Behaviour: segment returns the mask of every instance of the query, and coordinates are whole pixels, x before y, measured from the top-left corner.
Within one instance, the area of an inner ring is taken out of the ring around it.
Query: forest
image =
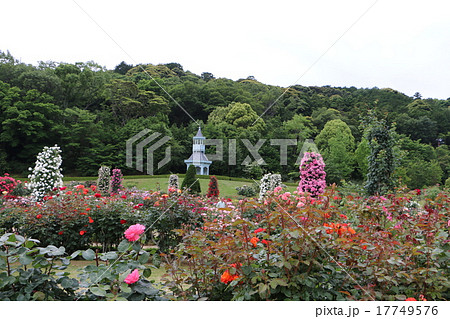
[[[299,170],[295,163],[305,141],[312,138],[326,162],[327,183],[362,182],[366,177],[369,148],[363,134],[362,121],[369,112],[386,121],[395,132],[396,177],[411,189],[445,183],[449,177],[450,163],[450,99],[423,99],[419,91],[411,97],[391,88],[319,87],[296,85],[286,88],[261,83],[252,76],[234,81],[226,78],[218,78],[207,72],[198,75],[186,70],[179,63],[132,65],[122,62],[111,71],[92,61],[73,64],[47,61],[33,65],[20,62],[9,51],[0,53],[0,174],[7,173],[25,177],[43,146],[59,145],[62,150],[64,176],[96,176],[101,164],[121,169],[126,174],[143,174],[126,166],[126,140],[145,128],[170,137],[171,159],[168,164],[155,171],[155,174],[186,173],[184,161],[192,153],[192,139],[200,123],[205,138],[223,140],[224,156],[222,161],[214,161],[210,169],[211,174],[237,177],[260,178],[265,172],[280,173],[285,181],[298,180]],[[245,158],[252,155],[242,142],[246,138],[254,145],[261,139],[267,140],[258,151],[266,165],[253,162],[241,165]],[[287,166],[280,162],[280,147],[271,145],[269,139],[295,139],[298,145],[288,148]],[[228,148],[232,139],[238,140],[236,165],[229,165]],[[208,147],[207,154],[216,152],[214,147]],[[162,148],[155,158],[165,156]]]

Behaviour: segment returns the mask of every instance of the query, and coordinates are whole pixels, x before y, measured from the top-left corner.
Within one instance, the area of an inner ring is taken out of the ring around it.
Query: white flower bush
[[[260,187],[259,200],[262,200],[265,196],[267,192],[272,191],[278,186],[282,186],[281,175],[279,174],[274,174],[268,173],[263,176],[260,181]]]
[[[26,186],[32,191],[31,195],[34,201],[42,201],[44,197],[52,191],[59,191],[59,187],[63,187],[61,168],[62,160],[60,148],[56,145],[52,147],[44,147],[43,151],[38,154],[37,157],[34,168],[30,168],[28,169],[33,172],[27,177],[31,180]]]
[[[168,183],[168,189],[179,189],[179,180],[178,175],[173,174],[171,175],[170,175]]]
[[[111,179],[111,168],[107,166],[101,166],[99,169],[98,174],[97,187],[98,191],[105,195],[109,194],[111,183],[110,185]]]

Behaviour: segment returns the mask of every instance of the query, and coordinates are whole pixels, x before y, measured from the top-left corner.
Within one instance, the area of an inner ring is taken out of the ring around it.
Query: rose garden
[[[0,228],[3,234],[0,239],[0,300],[310,300],[449,300],[449,193],[444,189],[410,189],[397,185],[384,192],[389,186],[376,171],[379,160],[369,169],[369,188],[379,187],[370,195],[325,183],[324,163],[319,153],[305,152],[299,168],[297,191],[287,192],[278,174],[265,174],[259,183],[258,194],[227,199],[220,196],[220,181],[211,175],[208,192],[204,196],[196,186],[195,172],[190,176],[186,175],[181,186],[177,175],[170,175],[168,188],[163,190],[145,190],[123,187],[121,170],[102,166],[96,182],[63,183],[60,167],[62,159],[58,146],[45,148],[38,156],[26,183],[6,175],[0,178]]]

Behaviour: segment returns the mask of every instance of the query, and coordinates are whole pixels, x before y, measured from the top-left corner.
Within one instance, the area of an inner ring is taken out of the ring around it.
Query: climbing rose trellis
[[[259,200],[262,200],[265,196],[268,191],[273,191],[276,187],[281,186],[281,175],[279,174],[273,174],[269,173],[264,175],[260,181],[260,189]]]
[[[123,179],[123,175],[120,169],[114,169],[112,170],[111,183],[111,193],[116,194],[121,190],[123,189],[123,184],[122,186]]]
[[[31,195],[34,201],[42,201],[47,194],[55,189],[57,189],[63,185],[62,179],[63,177],[61,170],[62,158],[60,154],[62,150],[56,145],[52,147],[44,147],[43,151],[38,154],[37,157],[34,168],[29,167],[29,170],[33,172],[27,177],[31,180],[26,186],[32,191]]]
[[[303,157],[299,168],[300,170],[300,182],[298,188],[297,187],[298,192],[307,192],[311,194],[312,197],[317,196],[323,193],[325,189],[326,185],[326,181],[325,164],[322,157],[319,153],[311,152],[306,152]]]

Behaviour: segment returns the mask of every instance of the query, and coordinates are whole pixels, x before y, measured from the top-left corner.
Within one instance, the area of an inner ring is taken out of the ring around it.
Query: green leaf
[[[152,272],[152,270],[150,268],[146,268],[143,272],[144,277],[145,277],[147,278],[151,276]]]
[[[139,260],[138,258],[139,263],[144,264],[148,262],[150,255],[148,252],[143,253],[141,256],[140,254]]]
[[[118,256],[116,252],[108,252],[104,255],[106,259],[110,260],[114,260],[118,258]]]
[[[102,297],[106,296],[107,292],[105,290],[98,287],[91,287],[90,290],[94,295],[98,296],[102,296]]]
[[[95,259],[95,253],[92,249],[88,249],[88,250],[82,252],[82,257],[86,260],[90,261]]]
[[[19,258],[19,260],[20,264],[25,265],[31,264],[30,263],[34,260],[29,256],[25,255],[21,255]]]
[[[128,250],[130,246],[131,246],[129,241],[127,240],[123,240],[123,242],[122,240],[118,246],[118,251],[120,252],[124,252]]]
[[[44,292],[38,291],[34,293],[32,297],[33,300],[41,301],[45,300],[45,294],[43,293]]]
[[[134,242],[132,245],[132,249],[136,251],[137,252],[139,252],[141,250],[141,246],[138,241]]]
[[[120,287],[122,292],[127,293],[131,293],[132,291],[132,289],[130,288],[128,284],[123,283]]]

